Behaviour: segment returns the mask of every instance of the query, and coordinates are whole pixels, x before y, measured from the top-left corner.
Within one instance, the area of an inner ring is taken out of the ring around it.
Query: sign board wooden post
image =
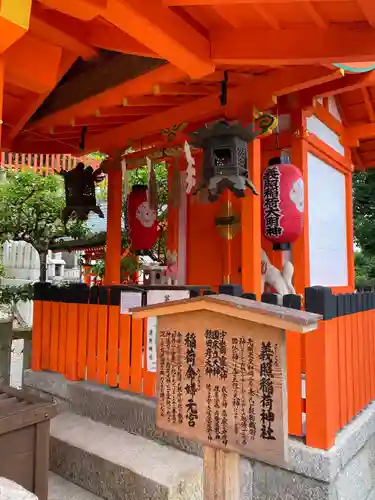
[[[242,455],[281,466],[287,461],[287,443],[288,439],[285,358],[285,330],[308,332],[316,329],[320,316],[313,314],[225,295],[211,295],[150,306],[132,310],[134,317],[157,317],[157,428],[200,443],[204,446],[204,500],[239,500],[239,457]]]

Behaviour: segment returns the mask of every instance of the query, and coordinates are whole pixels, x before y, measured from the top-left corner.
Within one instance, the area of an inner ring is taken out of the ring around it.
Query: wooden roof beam
[[[343,93],[374,85],[375,85],[375,71],[372,72],[361,74],[346,75],[339,79],[320,84],[314,87],[303,90],[299,93],[299,98],[301,103],[305,103],[312,102],[314,98],[323,97],[338,96]]]
[[[375,27],[375,13],[374,4],[373,0],[357,0],[357,4],[358,4],[369,23],[374,29]]]
[[[373,105],[370,99],[370,97],[369,92],[367,88],[362,88],[362,93],[363,95],[366,108],[370,122],[375,122],[375,113]]]
[[[359,151],[357,148],[353,148],[351,151],[354,162],[358,168],[360,170],[364,170],[364,165]]]
[[[268,24],[270,28],[277,30],[279,30],[281,26],[279,20],[269,12],[269,7],[268,9],[264,6],[258,4],[254,4],[253,7],[254,9],[263,20]]]
[[[210,58],[210,42],[173,11],[162,4],[161,0],[108,0],[107,9],[103,12],[103,17],[150,49],[158,53],[160,57],[169,61],[192,78],[200,78],[215,71],[215,65]]]
[[[48,137],[55,138],[62,135],[68,136],[72,136],[81,137],[82,127],[87,127],[87,133],[94,132],[100,133],[104,130],[110,129],[116,126],[120,126],[130,122],[127,120],[108,120],[96,121],[89,117],[86,119],[80,119],[80,122],[75,125],[77,126],[63,126],[55,127],[50,130],[49,134],[45,134],[46,138]]]
[[[48,13],[41,8],[33,7],[32,16],[30,22],[29,32],[40,39],[54,44],[60,46],[85,59],[89,59],[97,56],[97,51],[92,48],[91,46],[69,33],[66,24],[62,25],[58,25],[54,24],[53,17],[48,15]]]
[[[311,2],[307,2],[303,4],[304,8],[316,25],[318,27],[323,29],[327,29],[329,25],[329,24],[325,18],[321,15],[317,9],[317,7]]]
[[[189,101],[189,96],[179,96],[167,95],[169,96],[161,95],[155,95],[151,96],[147,95],[148,96],[140,96],[124,98],[121,104],[125,107],[156,106],[161,106],[170,107],[182,104]]]
[[[375,138],[375,123],[364,123],[362,124],[356,125],[349,127],[345,129],[342,137],[342,141],[345,146],[350,147],[358,147],[360,139],[366,139]]]
[[[14,145],[19,153],[23,153],[25,154],[29,153],[36,154],[70,154],[78,156],[82,156],[82,150],[79,148],[78,143],[80,141],[73,141],[70,143],[66,143],[57,139],[52,139],[49,141],[40,141],[36,140],[30,141],[24,141],[20,140],[15,142]]]
[[[260,1],[264,4],[271,4],[282,5],[286,3],[286,0],[167,0],[163,0],[164,5],[171,6],[194,6],[205,5],[203,6],[212,5],[240,5],[247,4],[251,5],[260,3]],[[309,2],[312,0],[288,0],[288,3],[304,3]],[[344,1],[350,2],[353,0],[330,0],[333,2],[341,3]],[[321,2],[325,2],[328,0],[313,0],[317,3]]]
[[[373,29],[363,23],[353,23],[345,26],[333,25],[329,29],[315,28],[300,28],[280,30],[253,30],[250,39],[248,29],[226,30],[221,29],[213,30],[210,34],[212,59],[218,64],[234,64],[239,65],[243,64],[266,65],[301,65],[375,60],[375,39]]]
[[[164,110],[163,107],[157,106],[126,106],[124,107],[116,107],[106,108],[99,110],[98,117],[110,117],[114,118],[125,117],[133,117],[145,115],[149,115],[157,113]]]
[[[54,88],[58,81],[58,75],[62,54],[62,49],[56,45],[48,44],[38,39],[27,33],[4,53],[5,69],[6,81],[37,93],[42,93],[50,91]]]
[[[0,31],[1,35],[0,40],[0,54],[4,52],[24,35],[27,31],[29,27],[32,0],[2,0],[0,3]]]
[[[43,103],[49,95],[53,89],[36,96],[25,108],[22,114],[16,122],[9,133],[8,138],[11,142],[15,138],[35,112]],[[76,60],[76,55],[67,54],[63,55],[60,66],[57,79],[60,80],[73,64]]]
[[[209,95],[211,94],[219,89],[219,87],[215,88],[213,86],[193,84],[192,85],[178,84],[157,84],[153,86],[153,94],[157,96],[159,95],[182,96],[180,95],[195,96]]]
[[[184,75],[182,72],[172,65],[167,64],[138,77],[106,90],[70,107],[55,112],[37,121],[31,125],[31,128],[37,128],[43,126],[51,126],[59,124],[69,123],[71,120],[81,116],[93,115],[98,108],[120,105],[124,102],[124,99],[131,97],[141,97],[145,94],[151,93],[153,85],[157,83],[179,81]]]
[[[244,85],[228,89],[228,103],[225,109],[220,104],[220,91],[211,96],[200,98],[186,104],[134,122],[107,133],[91,137],[87,142],[87,151],[93,151],[98,149],[105,151],[117,146],[124,146],[123,141],[135,141],[146,137],[158,131],[172,126],[183,121],[195,121],[212,118],[225,113],[228,118],[238,118],[244,116],[244,109],[252,110],[253,104],[259,109],[269,109],[274,104],[275,96],[305,88],[311,85],[318,84],[333,78],[338,78],[339,72],[331,73],[328,69],[320,67],[311,67],[302,72],[297,67],[284,70],[276,70],[265,76],[259,77]],[[248,120],[252,119],[249,112]]]
[[[39,2],[50,8],[84,21],[89,21],[95,18],[103,13],[107,6],[107,0],[39,0]]]
[[[159,58],[160,56],[150,49],[120,29],[110,24],[106,25],[102,23],[94,23],[94,25],[89,25],[87,31],[87,40],[92,46],[122,53],[135,55],[143,57],[148,57]]]

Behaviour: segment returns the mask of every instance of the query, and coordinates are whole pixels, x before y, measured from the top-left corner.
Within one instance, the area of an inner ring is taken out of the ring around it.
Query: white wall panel
[[[346,209],[346,194],[345,175],[321,160],[310,152],[308,158],[308,205],[309,227],[310,269],[310,280],[311,286],[317,285],[328,286],[348,286],[348,280]]]

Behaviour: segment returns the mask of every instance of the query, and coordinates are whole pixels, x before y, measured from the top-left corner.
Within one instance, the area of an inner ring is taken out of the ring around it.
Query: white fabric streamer
[[[128,193],[128,174],[126,160],[124,157],[121,162],[122,173],[123,181],[123,195],[125,199],[127,199]]]
[[[186,140],[184,144],[184,149],[185,157],[187,162],[186,175],[186,194],[190,194],[196,183],[196,177],[195,160],[192,155],[189,143]]]

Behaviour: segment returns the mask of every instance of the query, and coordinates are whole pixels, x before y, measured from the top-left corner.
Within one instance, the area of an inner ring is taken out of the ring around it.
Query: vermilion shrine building
[[[132,151],[124,156],[128,170],[146,162],[148,156],[154,161],[166,160],[171,172],[178,166],[184,179],[186,164],[183,145],[199,127],[223,118],[249,125],[263,112],[277,117],[278,128],[248,143],[249,176],[257,191],[262,192],[262,174],[270,159],[289,152],[292,163],[301,171],[304,182],[304,229],[289,252],[274,251],[261,232],[262,198],[248,190],[244,199],[225,194],[216,202],[201,204],[197,196],[182,191],[179,205],[168,207],[168,248],[178,254],[178,285],[209,285],[215,290],[223,281],[242,285],[244,292],[262,294],[261,257],[262,248],[279,270],[287,259],[294,264],[294,286],[298,295],[312,285],[330,286],[337,295],[354,291],[352,172],[372,167],[375,156],[375,5],[369,0],[3,0],[0,10],[1,32],[1,149],[26,155],[35,153],[46,155],[48,168],[53,169],[56,153],[79,156],[96,150],[114,157],[131,147]],[[375,349],[359,332],[355,350],[361,346],[361,359],[350,369],[337,333],[343,326],[343,318],[332,320],[327,316],[318,335],[306,337],[306,343],[292,334],[289,339],[289,434],[303,436],[301,413],[307,413],[306,443],[317,448],[331,448],[337,432],[375,397],[372,356]],[[140,350],[130,383],[128,367],[122,371],[123,382],[118,383],[111,342],[118,343],[122,328],[109,326],[104,366],[90,375],[99,383],[153,396],[155,379],[142,364],[142,326],[134,320],[132,349]],[[119,161],[108,168],[108,220],[106,250],[106,285],[119,284],[121,247],[122,171]],[[65,367],[65,353],[59,362],[51,365],[49,356],[33,368],[51,369],[76,380],[85,372],[85,361],[78,362],[79,370]],[[215,218],[231,215],[236,222],[229,239],[221,236]],[[368,309],[358,309],[358,315],[367,324],[368,341],[373,343],[374,327]],[[192,149],[198,178],[202,161],[202,150]],[[307,394],[301,398],[301,373],[306,373]],[[357,402],[352,380],[358,381],[360,396]],[[220,101],[226,79],[226,100]],[[347,357],[354,352],[348,345]]]
[[[251,179],[259,191],[261,172],[269,157],[279,154],[277,148],[290,149],[292,162],[304,172],[306,209],[304,233],[293,246],[294,284],[300,294],[309,284],[322,284],[337,287],[340,291],[352,290],[354,285],[351,216],[351,171],[371,164],[373,124],[372,97],[372,72],[345,72],[332,64],[363,60],[365,69],[371,66],[372,54],[372,10],[361,1],[313,2],[302,1],[284,2],[170,0],[155,2],[96,1],[28,0],[21,9],[11,1],[4,3],[2,18],[7,41],[4,46],[3,71],[2,149],[25,153],[71,153],[81,156],[83,151],[99,150],[108,153],[131,146],[135,151],[131,156],[144,157],[159,148],[181,145],[191,132],[207,122],[224,117],[251,123],[254,111],[271,110],[280,120],[280,135],[276,143],[275,134],[250,144]],[[233,211],[241,216],[241,230],[232,245],[231,269],[223,270],[223,258],[217,247],[223,245],[214,222],[220,203],[202,206],[183,200],[179,216],[171,210],[169,245],[179,253],[180,282],[217,285],[230,270],[232,282],[243,284],[245,290],[260,293],[260,198],[249,196],[242,201],[234,200]],[[107,246],[112,268],[107,269],[107,283],[115,283],[118,279],[121,192],[118,173],[109,173],[110,222]],[[219,95],[224,72],[228,70],[228,95],[225,109],[220,104]],[[263,247],[277,265],[279,258],[263,240]],[[324,203],[330,203],[333,192],[335,201],[330,210],[323,210]],[[178,127],[181,123],[187,124],[181,133]],[[180,168],[185,170],[182,153]],[[177,133],[167,134],[176,126]]]

